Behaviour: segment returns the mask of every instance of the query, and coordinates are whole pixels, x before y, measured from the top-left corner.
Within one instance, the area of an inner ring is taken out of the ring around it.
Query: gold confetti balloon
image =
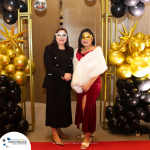
[[[3,71],[0,71],[0,75],[3,75],[8,76],[8,74],[5,70],[1,70]]]
[[[5,67],[5,71],[9,73],[10,74],[14,74],[16,70],[15,66],[13,64],[9,64]]]
[[[149,70],[149,66],[147,62],[143,59],[139,57],[136,57],[138,58],[134,58],[136,59],[132,62],[130,67],[131,69],[132,74],[137,77],[144,77],[146,74],[147,76],[147,74]]]
[[[148,38],[144,40],[145,42],[145,47],[150,47],[150,38]]]
[[[126,62],[129,64],[131,64],[134,60],[131,55],[128,55],[126,58]]]
[[[118,48],[119,44],[118,42],[112,42],[110,46],[110,50],[111,49],[115,51],[117,51],[119,47]]]
[[[6,50],[6,55],[11,58],[13,58],[15,55],[15,51],[13,49],[10,49]]]
[[[125,62],[125,54],[117,51],[115,51],[111,52],[108,56],[108,60],[111,65],[116,67],[119,66]]]
[[[16,69],[20,70],[24,70],[26,67],[28,63],[28,60],[26,56],[22,54],[19,54],[18,57],[16,55],[13,60],[13,64],[15,65]]]
[[[130,78],[132,76],[130,66],[129,64],[124,64],[120,65],[118,68],[117,66],[116,75],[117,75],[119,79],[125,80]]]
[[[24,71],[26,74],[30,74],[30,60],[28,60],[28,64],[26,68],[25,67]],[[31,72],[33,73],[35,69],[35,65],[33,61],[31,61]]]
[[[136,34],[135,33],[135,37],[138,39],[143,39],[144,38],[144,34],[140,32]]]
[[[137,39],[133,40],[133,42],[131,48],[133,51],[138,51],[136,50],[140,51],[143,51],[145,47],[145,41],[140,39]]]
[[[1,57],[1,59],[0,59],[3,65],[8,65],[10,61],[10,58],[6,55],[3,54]]]
[[[17,85],[21,86],[22,85],[26,82],[26,76],[25,72],[17,70],[13,76],[13,80],[15,80]]]

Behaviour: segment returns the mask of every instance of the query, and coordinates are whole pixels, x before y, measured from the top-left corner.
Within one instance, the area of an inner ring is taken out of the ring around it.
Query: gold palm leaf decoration
[[[132,42],[136,39],[133,35],[137,24],[137,21],[135,24],[129,31],[129,33],[127,30],[124,24],[123,23],[122,21],[122,27],[123,25],[124,34],[122,31],[118,30],[123,36],[124,37],[120,37],[121,41],[120,46],[119,44],[119,49],[120,49],[128,44],[129,44],[129,48],[131,54],[132,52],[131,46],[134,46],[134,42]],[[136,46],[135,47],[136,49]]]
[[[22,35],[24,34],[22,33],[24,33],[28,30],[25,30],[17,34],[14,34],[14,26],[12,26],[11,31],[11,32],[8,31],[5,26],[1,23],[2,26],[6,33],[4,33],[4,32],[0,30],[0,33],[7,39],[0,41],[0,45],[2,43],[6,43],[7,45],[5,48],[4,50],[3,48],[3,51],[1,53],[6,49],[8,45],[11,44],[15,46],[15,47],[20,49],[23,54],[26,54],[24,52],[18,44],[18,43],[27,42],[24,40],[18,39],[16,39]]]

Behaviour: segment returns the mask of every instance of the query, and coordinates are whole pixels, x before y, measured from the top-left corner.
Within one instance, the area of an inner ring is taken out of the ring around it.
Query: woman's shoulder
[[[53,51],[54,49],[50,43],[49,45],[47,45],[45,46],[45,50]]]

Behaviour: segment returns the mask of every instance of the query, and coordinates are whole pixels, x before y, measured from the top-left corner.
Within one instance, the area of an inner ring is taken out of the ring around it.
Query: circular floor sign
[[[29,141],[27,137],[24,135],[20,133],[16,132],[10,132],[6,134],[1,137],[0,142],[0,150],[31,150],[31,146]]]

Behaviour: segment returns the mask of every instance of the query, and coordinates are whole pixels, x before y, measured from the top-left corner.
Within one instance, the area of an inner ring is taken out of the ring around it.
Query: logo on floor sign
[[[27,137],[24,135],[20,133],[16,132],[10,132],[6,134],[1,137],[0,142],[0,150],[8,150],[6,149],[13,150],[21,150],[19,149],[24,150],[31,150],[31,146],[29,141]]]

